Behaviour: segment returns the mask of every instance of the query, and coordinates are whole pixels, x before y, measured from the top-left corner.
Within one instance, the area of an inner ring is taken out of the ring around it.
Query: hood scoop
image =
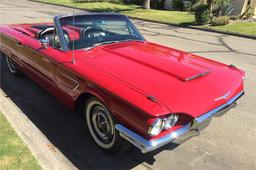
[[[185,82],[193,80],[204,76],[210,73],[209,71],[206,71],[204,72],[193,76],[183,79]]]

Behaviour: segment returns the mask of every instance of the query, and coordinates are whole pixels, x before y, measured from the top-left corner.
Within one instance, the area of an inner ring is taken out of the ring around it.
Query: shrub
[[[215,0],[214,2],[213,0],[212,11],[213,16],[230,16],[232,13],[234,9],[234,7],[231,3],[231,0]]]
[[[183,1],[184,0],[173,0],[172,3],[172,7],[176,10],[180,11],[184,11],[185,9],[185,5]]]
[[[204,4],[204,1],[202,0],[193,0],[191,6],[189,10],[192,12],[195,12],[198,7],[203,4]]]
[[[186,11],[190,11],[191,8],[193,4],[193,1],[188,0],[184,0],[183,3],[184,3],[184,7]]]
[[[124,0],[124,3],[130,4],[134,4],[142,6],[143,4],[143,0]]]
[[[232,15],[228,18],[231,20],[235,20],[239,19],[239,16],[237,15]]]
[[[208,22],[210,19],[210,11],[208,5],[202,4],[200,4],[195,10],[195,17],[196,23],[204,25],[203,24],[209,23]]]
[[[118,4],[123,3],[123,0],[71,0],[74,2],[79,3],[83,3],[98,2],[105,2],[118,3]]]
[[[165,0],[151,0],[150,5],[151,9],[164,9],[164,6]]]
[[[164,9],[164,6],[165,0],[151,0],[150,3],[150,8],[153,9]],[[133,4],[142,6],[144,1],[145,0],[122,0],[123,2],[124,3],[129,4]]]
[[[229,24],[229,20],[230,21],[228,17],[226,16],[223,16],[219,17],[213,17],[211,24],[213,26],[217,26]]]

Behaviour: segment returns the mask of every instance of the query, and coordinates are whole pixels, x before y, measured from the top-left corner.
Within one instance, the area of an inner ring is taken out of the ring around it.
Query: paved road
[[[81,169],[129,169],[134,168],[143,169],[209,169],[213,170],[218,169],[256,169],[256,98],[256,41],[248,39],[219,34],[200,31],[134,20],[134,22],[146,38],[148,40],[200,55],[229,64],[229,62],[245,70],[247,77],[245,87],[246,95],[239,101],[239,105],[223,117],[213,120],[210,126],[199,136],[175,148],[171,146],[146,155],[141,154],[137,149],[130,149],[127,153],[118,157],[113,157],[106,154],[96,147],[91,139],[85,127],[84,120],[79,116],[69,111],[61,104],[43,90],[36,85],[26,77],[18,78],[11,76],[8,72],[5,63],[1,59],[1,87],[12,99],[18,106],[50,140],[75,166]],[[71,9],[29,2],[24,0],[1,0],[1,24],[32,22],[51,21],[52,16],[65,13],[72,13]]]

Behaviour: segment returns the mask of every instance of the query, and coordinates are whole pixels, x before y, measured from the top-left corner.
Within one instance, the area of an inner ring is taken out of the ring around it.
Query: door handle
[[[18,42],[17,41],[16,46],[20,47],[24,47],[24,46],[22,42]]]

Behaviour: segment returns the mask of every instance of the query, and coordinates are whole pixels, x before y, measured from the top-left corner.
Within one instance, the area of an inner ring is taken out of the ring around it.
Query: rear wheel
[[[19,76],[20,74],[20,70],[17,69],[16,64],[11,58],[6,55],[5,56],[6,62],[9,70],[11,73],[12,74],[16,76]]]
[[[118,154],[123,152],[127,150],[128,146],[127,142],[119,135],[118,131],[114,128],[115,122],[110,112],[103,103],[93,96],[91,99],[89,99],[85,106],[85,115],[87,123],[88,128],[93,139],[96,144],[103,149],[113,154]]]

